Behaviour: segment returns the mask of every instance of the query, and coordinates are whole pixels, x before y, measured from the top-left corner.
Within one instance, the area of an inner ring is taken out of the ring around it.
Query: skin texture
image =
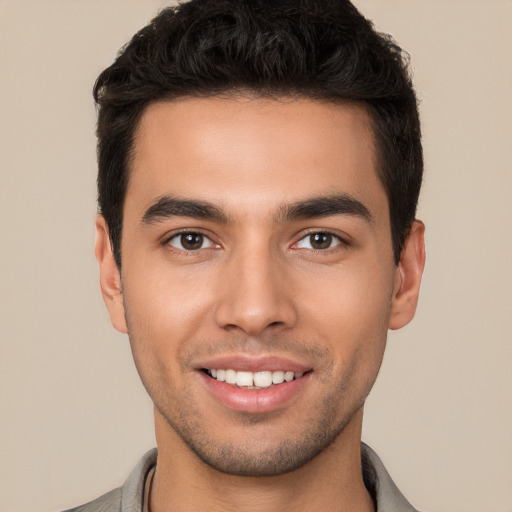
[[[98,217],[96,253],[100,266],[102,291],[115,329],[128,333],[137,369],[155,405],[155,421],[159,458],[151,499],[152,512],[168,510],[284,510],[371,510],[373,505],[362,483],[359,450],[363,405],[381,366],[388,328],[398,329],[413,319],[424,261],[423,223],[414,222],[397,268],[393,261],[387,197],[377,176],[371,122],[363,108],[305,100],[241,98],[190,99],[152,104],[143,115],[135,139],[135,150],[125,203],[122,246],[122,276],[114,262],[103,217]],[[212,393],[201,369],[206,362],[224,358],[257,360],[264,357],[284,360],[309,370],[299,390],[283,403],[269,409],[240,411],[228,406]],[[298,203],[337,196],[361,205],[367,214],[347,208],[320,214],[289,215]],[[200,217],[190,209],[155,214],[155,205],[166,196],[213,207],[214,211]],[[196,250],[186,250],[182,231],[204,235]],[[325,249],[314,245],[311,234],[332,234]]]

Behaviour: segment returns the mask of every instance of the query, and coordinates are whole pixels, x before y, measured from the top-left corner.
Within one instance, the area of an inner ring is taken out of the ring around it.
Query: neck
[[[151,512],[197,512],[207,510],[214,512],[266,512],[326,510],[340,512],[370,512],[374,510],[373,502],[363,483],[361,464],[360,442],[362,415],[361,408],[330,446],[306,464],[294,471],[277,476],[255,477],[229,475],[215,470],[200,460],[182,441],[159,414],[155,414],[158,451],[158,460],[150,498]]]

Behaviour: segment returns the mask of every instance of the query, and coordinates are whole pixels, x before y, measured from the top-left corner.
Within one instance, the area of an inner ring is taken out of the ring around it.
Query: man
[[[404,327],[414,316],[424,262],[423,224],[414,218],[422,176],[422,156],[416,99],[399,47],[374,29],[347,0],[194,0],[163,11],[122,50],[115,63],[101,74],[94,89],[98,107],[99,207],[96,249],[103,294],[114,328],[129,335],[136,366],[155,407],[157,450],[147,453],[122,487],[75,511],[250,511],[305,510],[402,512],[414,510],[393,483],[376,454],[361,442],[363,406],[381,365],[388,330]]]

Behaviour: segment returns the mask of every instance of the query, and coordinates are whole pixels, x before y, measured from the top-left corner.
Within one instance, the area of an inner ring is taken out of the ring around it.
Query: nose
[[[220,278],[218,300],[215,314],[217,325],[225,330],[239,330],[250,336],[257,336],[268,330],[277,330],[293,327],[297,321],[297,313],[293,299],[293,287],[286,268],[286,263],[273,253],[269,247],[259,250],[247,248],[239,253],[231,255]]]

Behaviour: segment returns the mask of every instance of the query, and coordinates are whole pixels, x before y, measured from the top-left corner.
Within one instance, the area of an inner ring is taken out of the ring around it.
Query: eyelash
[[[215,248],[212,246],[219,246],[212,239],[211,237],[204,233],[199,230],[191,230],[182,230],[173,234],[165,239],[162,244],[170,250],[175,250],[184,253],[193,254],[205,249]],[[211,246],[204,248],[200,247],[197,249],[192,249],[188,250],[184,248],[175,247],[170,243],[174,239],[179,239],[186,235],[198,235],[203,237],[203,241],[208,240]]]
[[[350,243],[343,237],[338,234],[333,232],[329,230],[312,230],[304,234],[303,234],[299,240],[293,244],[292,248],[297,248],[297,250],[301,250],[301,247],[297,247],[299,243],[300,243],[315,235],[326,235],[332,238],[331,243],[336,242],[334,246],[321,249],[309,248],[303,248],[308,250],[317,254],[329,254],[333,251],[348,247],[350,246]]]
[[[202,250],[214,248],[220,246],[214,242],[210,236],[198,230],[182,230],[166,238],[162,244],[170,250],[175,250],[182,253],[193,254]],[[297,250],[305,249],[317,253],[329,253],[337,248],[347,247],[351,244],[344,238],[328,230],[312,230],[302,235],[300,239],[292,245],[292,249]],[[201,245],[207,240],[211,243],[209,247],[200,247],[196,249],[188,249],[176,247],[171,244],[172,240],[180,238],[187,234],[196,235],[203,237]],[[304,247],[297,247],[300,243],[315,235],[326,235],[330,243],[328,247],[320,249],[312,247],[308,248]],[[334,242],[336,242],[334,246],[330,246]]]

